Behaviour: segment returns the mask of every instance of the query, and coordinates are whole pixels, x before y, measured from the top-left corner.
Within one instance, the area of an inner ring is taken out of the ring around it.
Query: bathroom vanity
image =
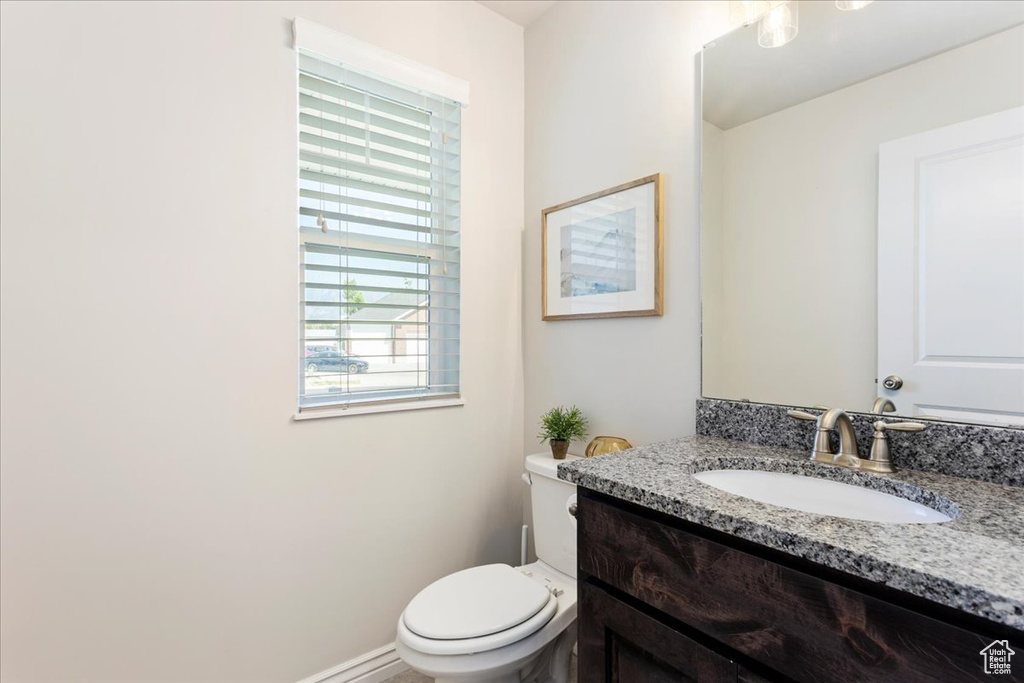
[[[1024,680],[1024,363],[1024,273],[1019,265],[1024,226],[1019,190],[1024,174],[1023,6],[1019,3],[857,3],[859,8],[801,2],[799,37],[779,49],[762,49],[755,20],[706,45],[701,56],[701,184],[702,383],[694,436],[562,465],[558,476],[578,485],[579,681],[740,681],[877,682]],[[910,508],[911,524],[872,508],[864,489],[896,496],[895,509]],[[847,493],[865,516],[844,518],[838,508]],[[818,508],[793,503],[806,484]],[[710,483],[730,479],[746,488],[729,493]],[[833,495],[820,482],[861,488]],[[771,474],[804,476],[793,488]],[[938,516],[913,520],[916,504]],[[1010,657],[1010,671],[997,672],[1001,657]]]
[[[901,472],[883,477],[812,463],[799,451],[696,436],[560,466],[559,476],[578,485],[579,629],[580,681],[959,681],[990,680],[981,651],[996,640],[1008,640],[1010,648],[1024,648],[1024,489],[922,472]],[[698,471],[741,468],[819,476],[889,491],[946,510],[954,520],[941,524],[883,524],[818,515],[772,506],[722,492],[693,478]],[[1000,680],[1024,680],[1024,662],[1013,672]]]

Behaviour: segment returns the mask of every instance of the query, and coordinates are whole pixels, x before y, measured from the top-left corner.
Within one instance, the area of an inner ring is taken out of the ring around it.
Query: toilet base
[[[499,678],[489,678],[483,681],[483,683],[520,683],[521,680],[518,673],[503,675]],[[442,679],[438,678],[434,679],[435,683],[465,683],[459,679],[458,681],[451,679]]]
[[[524,660],[489,671],[471,671],[465,670],[454,675],[438,676],[439,671],[432,670],[427,661],[420,662],[413,652],[408,651],[400,642],[397,647],[402,659],[414,669],[435,677],[435,683],[569,683],[569,674],[571,658],[577,634],[575,621],[535,656]]]
[[[571,662],[571,658],[577,636],[576,622],[564,631],[559,637],[544,650],[527,671],[521,672],[521,683],[569,683],[569,673]]]

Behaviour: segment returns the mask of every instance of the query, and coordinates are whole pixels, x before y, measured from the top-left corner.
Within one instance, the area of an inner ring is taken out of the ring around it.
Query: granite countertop
[[[905,470],[887,476],[811,462],[807,452],[700,436],[694,436],[640,447],[618,453],[559,464],[558,477],[578,485],[777,550],[1024,631],[1024,489],[937,474]],[[757,502],[703,484],[690,475],[701,470],[738,468],[804,474],[865,486],[926,504],[955,518],[942,524],[893,524],[859,521],[807,513]]]

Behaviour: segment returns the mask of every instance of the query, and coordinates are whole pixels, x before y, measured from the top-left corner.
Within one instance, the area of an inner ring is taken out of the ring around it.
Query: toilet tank
[[[575,518],[569,514],[569,506],[576,504],[576,485],[557,479],[557,467],[559,463],[580,459],[574,456],[567,456],[567,460],[555,460],[550,453],[527,455],[526,467],[531,483],[530,490],[536,554],[539,559],[563,573],[573,577],[577,574],[576,533]]]

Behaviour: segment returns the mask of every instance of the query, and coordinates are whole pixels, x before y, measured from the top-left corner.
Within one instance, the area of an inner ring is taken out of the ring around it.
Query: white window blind
[[[299,412],[377,403],[459,397],[460,388],[460,253],[459,249],[460,135],[460,103],[374,76],[300,48],[298,81],[299,129],[299,214],[301,291]]]

